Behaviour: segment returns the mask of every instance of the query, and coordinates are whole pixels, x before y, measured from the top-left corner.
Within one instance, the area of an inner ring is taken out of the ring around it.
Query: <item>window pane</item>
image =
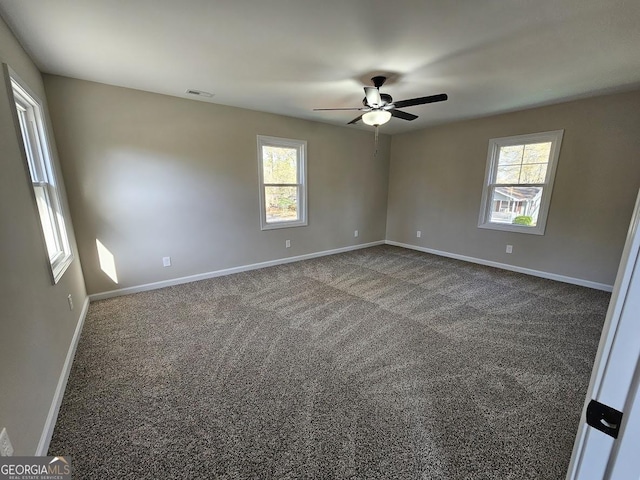
[[[34,141],[31,129],[29,127],[29,121],[27,117],[27,111],[23,107],[16,103],[16,107],[18,114],[19,121],[22,134],[23,142],[26,154],[32,181],[33,182],[38,182],[46,179],[43,176],[39,175],[39,171],[37,167],[38,163],[36,159],[36,153],[34,150]]]
[[[497,172],[496,183],[501,184],[509,184],[520,183],[519,179],[520,175],[521,168],[520,164],[515,166],[498,166]]]
[[[490,221],[494,223],[515,224],[534,227],[537,223],[543,189],[542,187],[498,187],[492,189],[490,213]]]
[[[551,142],[545,143],[531,144],[501,147],[495,183],[500,184],[537,184],[545,182],[547,167],[551,146]]]
[[[504,146],[500,148],[500,151],[498,163],[500,166],[505,165],[518,165],[522,162],[522,158],[524,149],[524,145],[516,145],[512,146]]]
[[[547,163],[541,164],[523,164],[520,179],[517,183],[526,184],[536,184],[544,183],[546,175],[547,167]]]
[[[297,149],[291,148],[268,146],[263,146],[262,154],[263,156],[263,171],[264,183],[297,184]]]
[[[549,158],[551,149],[551,142],[547,142],[545,143],[531,144],[527,144],[524,149],[523,162],[524,164],[535,163],[548,163]]]
[[[49,195],[46,188],[40,185],[34,184],[34,192],[36,197],[37,205],[50,261],[53,261],[57,255],[61,252],[61,247],[56,234],[54,215]]]
[[[295,186],[289,187],[279,187],[265,186],[266,223],[271,223],[291,221],[299,220],[298,195],[299,187]]]

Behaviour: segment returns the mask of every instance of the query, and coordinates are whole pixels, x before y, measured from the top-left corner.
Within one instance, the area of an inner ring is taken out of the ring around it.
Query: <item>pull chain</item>
[[[374,156],[377,156],[378,150],[378,131],[379,125],[375,125],[375,147]]]

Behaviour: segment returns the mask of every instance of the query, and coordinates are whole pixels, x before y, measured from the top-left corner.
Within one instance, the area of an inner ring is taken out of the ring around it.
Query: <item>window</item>
[[[479,222],[478,227],[483,228],[544,235],[557,162],[561,145],[563,130],[494,139],[490,140]]]
[[[260,191],[261,225],[262,230],[307,225],[306,198],[306,141],[263,136],[258,136],[258,150]]]
[[[54,283],[57,283],[72,260],[72,256],[64,219],[59,192],[43,117],[43,112],[41,103],[18,78],[11,70],[9,74],[13,93],[18,121],[21,133],[32,185]]]

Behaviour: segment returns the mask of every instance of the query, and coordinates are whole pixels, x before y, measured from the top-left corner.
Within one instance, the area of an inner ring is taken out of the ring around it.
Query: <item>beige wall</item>
[[[81,268],[71,229],[71,241],[75,259],[58,284],[52,285],[48,262],[30,182],[20,147],[20,140],[14,126],[12,100],[9,96],[4,76],[0,76],[0,154],[2,161],[2,172],[0,176],[0,224],[2,229],[0,255],[0,428],[6,427],[17,455],[33,455],[36,451],[69,347],[86,297]],[[0,62],[7,63],[42,100],[46,101],[41,75],[4,23],[0,19]],[[72,294],[76,304],[75,311],[70,311],[67,302],[67,294]]]
[[[413,245],[605,284],[613,284],[640,181],[640,91],[605,96],[447,125],[392,137],[387,229],[387,239]],[[565,129],[545,235],[541,236],[481,229],[477,228],[489,139],[499,137],[561,129]],[[505,254],[505,244],[513,244],[513,254]],[[422,238],[416,238],[416,230],[422,230]]]
[[[282,258],[382,240],[385,234],[390,137],[381,134],[379,154],[374,156],[374,132],[333,126],[297,119],[55,76],[44,75],[45,83],[64,172],[88,291],[97,293]],[[306,140],[308,144],[308,227],[260,231],[258,187],[257,138],[258,134]],[[118,279],[117,285],[101,270],[96,249],[97,239],[114,255]],[[163,268],[161,258],[171,255],[173,267]],[[291,249],[285,249],[285,239],[291,240]],[[357,228],[361,236],[353,238]]]

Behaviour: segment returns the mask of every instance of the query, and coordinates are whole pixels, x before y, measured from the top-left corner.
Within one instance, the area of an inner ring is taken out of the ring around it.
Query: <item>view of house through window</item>
[[[60,198],[43,119],[43,114],[41,105],[37,98],[26,89],[12,73],[11,82],[19,124],[30,174],[41,226],[54,282],[58,281],[72,260],[72,256],[62,211]]]
[[[562,135],[561,131],[490,140],[490,145],[487,172],[487,180],[484,188],[480,227],[519,231],[530,233],[543,233],[548,209],[554,173]]]
[[[551,142],[537,144],[506,146],[500,148],[498,161],[497,176],[492,197],[491,222],[536,226],[538,219],[543,186],[514,186],[518,185],[544,185],[551,146]]]
[[[264,229],[292,226],[306,225],[306,195],[304,181],[304,167],[306,142],[279,138],[258,136],[261,189],[262,227]]]

